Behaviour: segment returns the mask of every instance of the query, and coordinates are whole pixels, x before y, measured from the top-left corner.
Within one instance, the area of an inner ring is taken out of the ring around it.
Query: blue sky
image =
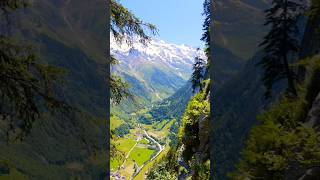
[[[203,9],[202,5],[204,0],[119,0],[121,4],[122,4],[142,20],[156,25],[159,30],[158,38],[170,43],[190,45],[194,47],[203,47],[203,43],[200,39],[203,31],[202,30],[203,17],[202,15]]]

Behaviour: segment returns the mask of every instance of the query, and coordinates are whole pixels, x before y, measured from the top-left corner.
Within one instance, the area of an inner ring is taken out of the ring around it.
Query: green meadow
[[[151,159],[153,154],[157,152],[154,150],[149,149],[145,148],[135,147],[130,154],[129,158],[136,162],[139,167],[143,165],[143,163],[147,162],[150,158]]]

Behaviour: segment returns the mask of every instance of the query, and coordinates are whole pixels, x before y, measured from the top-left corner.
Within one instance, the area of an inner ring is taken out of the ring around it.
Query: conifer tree
[[[195,92],[195,89],[199,87],[199,90],[202,91],[203,87],[202,82],[203,80],[208,78],[209,74],[208,74],[210,67],[210,61],[211,57],[210,48],[210,23],[211,19],[210,16],[211,16],[210,12],[211,0],[205,0],[203,4],[203,8],[204,10],[202,14],[205,17],[204,22],[202,26],[203,28],[203,33],[201,39],[205,44],[205,53],[207,58],[207,62],[203,59],[201,57],[197,56],[193,65],[193,72],[191,78],[193,92]]]
[[[191,78],[193,93],[199,86],[199,91],[202,91],[203,87],[202,82],[204,79],[205,65],[206,65],[205,61],[201,58],[197,56],[195,59],[195,63],[193,65],[193,70]]]
[[[210,59],[210,28],[211,16],[210,12],[211,1],[213,0],[205,0],[203,4],[204,13],[203,11],[202,15],[205,16],[205,17],[203,25],[203,32],[201,40],[204,42],[205,42],[206,48],[206,50],[205,50],[207,58]],[[209,61],[208,62],[209,64]]]
[[[265,36],[263,42],[259,45],[264,48],[264,52],[265,54],[261,61],[257,64],[264,68],[264,73],[262,79],[267,90],[265,95],[270,98],[271,94],[271,90],[275,82],[280,81],[278,80],[286,79],[287,83],[287,93],[292,96],[296,96],[297,94],[295,83],[295,73],[290,66],[290,55],[297,53],[299,49],[298,44],[297,36],[298,32],[297,22],[300,15],[301,15],[302,5],[297,2],[299,1],[287,0],[273,0],[271,8],[265,11],[266,15],[266,20],[265,25],[270,25],[271,27],[269,33]]]

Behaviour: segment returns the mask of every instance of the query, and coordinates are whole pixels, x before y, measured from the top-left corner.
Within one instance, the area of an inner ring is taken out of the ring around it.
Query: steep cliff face
[[[305,125],[308,127],[315,129],[319,134],[320,132],[320,92],[317,97],[313,103],[312,107],[309,112],[308,115]]]
[[[310,18],[308,20],[303,39],[301,47],[302,47],[300,54],[300,58],[305,58],[303,57],[311,56],[320,52],[320,10],[319,3],[315,1],[314,2],[313,9],[309,14]]]
[[[225,48],[229,50],[237,56],[242,58],[246,60],[253,56],[257,48],[258,43],[265,33],[267,28],[263,26],[264,15],[263,11],[269,6],[270,0],[215,0],[214,25],[214,42],[220,46]]]
[[[208,164],[210,157],[210,146],[209,142],[210,124],[210,105],[209,101],[210,97],[209,86],[209,82],[207,79],[204,90],[196,94],[189,102],[185,112],[182,118],[181,125],[178,137],[179,141],[178,143],[178,147],[181,151],[181,153],[178,152],[181,160],[186,166],[191,168],[186,168],[189,173],[193,179],[206,179],[210,177],[209,171],[210,167]]]

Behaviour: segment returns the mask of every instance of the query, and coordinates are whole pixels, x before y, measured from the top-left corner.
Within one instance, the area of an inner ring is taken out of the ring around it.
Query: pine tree
[[[210,41],[211,37],[210,34],[211,16],[211,12],[212,0],[205,0],[203,4],[204,13],[203,11],[202,15],[205,17],[203,25],[203,32],[201,40],[204,42],[205,42],[205,47],[206,45],[205,51],[207,58],[207,64],[205,76],[205,80],[207,78],[209,78],[209,72],[211,61],[211,50]]]
[[[193,92],[195,92],[198,87],[199,87],[199,91],[202,91],[203,87],[202,82],[204,79],[204,75],[206,62],[201,58],[197,56],[195,59],[195,63],[193,65],[193,70],[191,78]]]
[[[205,0],[203,4],[204,13],[203,11],[202,15],[205,16],[204,22],[202,26],[203,26],[203,32],[201,40],[204,42],[208,50],[210,49],[210,28],[211,16],[210,12],[211,0]],[[210,54],[210,51],[206,51],[206,54],[209,58]]]
[[[264,73],[262,79],[267,90],[265,96],[270,97],[272,88],[274,83],[280,80],[285,79],[287,80],[287,92],[289,95],[296,96],[297,94],[295,83],[295,73],[290,67],[289,59],[289,55],[297,53],[299,49],[298,44],[297,36],[298,32],[297,22],[300,15],[301,15],[302,5],[296,1],[288,0],[273,0],[271,8],[265,11],[266,13],[266,20],[265,25],[270,25],[271,29],[264,39],[260,46],[264,47],[265,54],[261,61],[257,64],[264,68]]]
[[[211,16],[210,12],[211,0],[205,0],[203,4],[203,8],[204,10],[202,14],[205,17],[203,25],[203,33],[201,39],[205,44],[205,53],[207,58],[207,62],[199,56],[196,57],[193,66],[193,72],[191,78],[193,93],[198,87],[201,92],[203,88],[202,81],[209,78],[209,73],[211,57],[210,44],[210,28]]]

